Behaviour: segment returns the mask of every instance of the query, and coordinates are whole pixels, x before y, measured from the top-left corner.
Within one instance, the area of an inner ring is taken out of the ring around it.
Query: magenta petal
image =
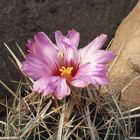
[[[54,87],[49,85],[49,78],[45,77],[43,77],[41,78],[35,82],[33,87],[33,91],[37,92],[39,94],[49,95],[49,94],[53,93],[55,89],[54,88]]]
[[[71,40],[70,40],[64,36],[63,35],[60,31],[59,31],[55,32],[55,34],[56,42],[60,52],[60,55],[62,52],[64,60],[64,65],[69,66],[70,66],[73,61],[77,60],[76,55],[77,51],[77,47],[76,49],[75,46],[72,45]]]
[[[89,81],[88,80],[86,81],[84,77],[81,77],[76,79],[75,77],[74,81],[73,79],[70,84],[75,87],[82,88],[87,87],[89,85]]]
[[[91,42],[86,46],[87,48],[92,50],[92,51],[101,49],[102,45],[103,46],[107,39],[107,35],[103,34],[101,34],[101,35],[97,37]],[[90,51],[90,50],[89,49],[89,51]]]
[[[107,69],[106,65],[102,64],[90,63],[86,64],[85,64],[79,68],[79,70],[77,74],[78,76],[79,74],[82,75],[93,76],[97,76],[106,75],[107,71]]]
[[[75,47],[78,47],[80,38],[80,36],[79,32],[78,32],[73,29],[71,30],[69,30],[67,36],[66,36],[71,42]]]
[[[59,49],[59,51],[64,51],[64,45],[62,41],[64,37],[62,33],[63,32],[57,31],[56,30],[55,35],[56,44]]]
[[[74,50],[71,48],[67,48],[65,52],[64,53],[64,65],[69,66],[71,65],[73,61],[76,61],[76,58]]]
[[[106,75],[107,75],[107,70],[108,70],[105,64],[93,63],[88,63],[90,64],[86,64],[80,67],[78,72],[77,73],[77,74],[74,79],[78,80],[79,79],[83,79],[81,80],[86,81],[90,84],[95,84],[97,83],[101,85],[106,85],[110,82],[109,81]]]
[[[27,42],[26,47],[31,50],[33,46],[34,42],[34,40],[33,39],[29,39]]]
[[[58,51],[56,49],[54,45],[50,40],[43,32],[40,32],[36,35],[35,35],[33,40],[28,42],[28,46],[30,49],[29,54],[25,57],[25,61],[24,64],[26,64],[26,71],[24,70],[25,73],[29,76],[33,77],[33,79],[38,80],[37,78],[41,76],[42,74],[39,73],[44,73],[44,72],[46,69],[46,74],[44,74],[44,76],[49,75],[56,69],[59,67],[58,61],[58,57],[57,55]],[[32,74],[31,73],[32,70],[32,73],[35,73],[34,75]],[[28,68],[28,73],[27,70],[27,66]],[[30,70],[30,75],[29,73]],[[37,72],[38,70],[38,73],[36,73]],[[36,75],[38,76],[33,76]],[[37,67],[37,71],[36,69]],[[35,70],[36,72],[34,72]],[[45,66],[45,69],[44,68]]]
[[[79,50],[80,60],[81,58],[82,64],[84,64],[90,62],[91,62],[92,59],[94,55],[94,52],[98,50],[102,47],[105,42],[107,38],[107,36],[103,34],[101,35],[96,38],[90,43],[85,47]]]
[[[70,94],[70,89],[66,82],[66,80],[61,78],[58,83],[57,85],[56,92],[55,94],[58,99],[61,99]]]
[[[44,95],[48,95],[53,93],[58,99],[61,99],[70,94],[70,89],[66,82],[66,80],[60,77],[56,76],[52,77],[43,77],[36,81],[33,88],[34,91],[40,94],[40,93]]]
[[[68,36],[63,36],[62,32],[58,31],[55,32],[55,37],[57,46],[60,50],[61,51],[65,52],[68,47],[70,47],[74,49],[76,51],[78,46],[80,37],[79,33],[74,30],[70,31],[69,31],[67,35]]]
[[[22,63],[22,67],[21,68],[23,72],[24,73],[32,78],[32,79],[37,80],[43,76],[49,76],[50,74],[50,70],[46,64],[42,61],[35,57],[31,55],[27,55],[29,56],[26,56],[26,60]]]
[[[43,47],[54,47],[54,45],[46,34],[42,32],[38,32],[34,37],[34,39],[38,46]]]
[[[71,85],[75,87],[82,87],[82,88],[87,86],[93,82],[94,83],[95,83],[94,79],[93,81],[91,77],[93,73],[94,68],[93,70],[94,67],[89,68],[91,67],[87,64],[88,65],[84,65],[80,67],[77,73],[71,82]]]
[[[70,40],[68,38],[64,37],[62,40],[62,43],[67,47],[65,48],[69,47],[73,47],[73,45],[72,45]]]
[[[27,64],[29,63],[23,63],[21,68],[23,73],[27,75],[32,78],[32,79],[37,80],[42,77],[42,71],[39,69],[34,69],[34,72],[32,68],[35,68],[30,65]]]
[[[98,50],[94,52],[94,57],[93,55],[92,61],[96,63],[100,63],[104,64],[108,63],[113,60],[116,56],[116,54],[112,51],[102,50]]]
[[[59,50],[59,52],[64,53],[65,53],[67,48],[72,47],[71,44],[70,40],[64,36],[63,36],[62,32],[58,31],[56,31],[55,34],[55,38],[57,46],[57,47]]]
[[[108,83],[108,80],[106,76],[107,72],[107,68],[105,64],[91,63],[87,64],[86,64],[80,67],[77,73],[74,78],[71,82],[71,85],[77,87],[85,87],[90,84],[94,84],[98,83],[102,85],[104,85]]]
[[[39,50],[36,52],[40,54],[38,55],[42,55],[40,56],[43,57],[44,61],[45,61],[49,64],[54,66],[58,63],[57,56],[57,51],[54,45],[51,41],[43,32],[40,32],[34,37],[38,48],[35,49]]]
[[[96,80],[98,84],[103,85],[108,85],[109,81],[108,77],[106,76],[103,76],[99,77],[95,77],[95,81]]]
[[[60,78],[61,77],[55,76],[51,77],[43,77],[36,81],[34,85],[33,90],[37,92],[38,93],[42,93],[43,95],[47,95],[53,93],[55,93],[57,85],[58,85]]]

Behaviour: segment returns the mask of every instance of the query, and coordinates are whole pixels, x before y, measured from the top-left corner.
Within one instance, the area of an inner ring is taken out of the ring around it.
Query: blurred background
[[[8,45],[15,53],[20,59],[19,54],[16,48],[15,42],[17,42],[22,49],[25,50],[25,46],[27,39],[32,37],[36,32],[41,31],[45,32],[54,42],[54,33],[56,30],[60,30],[66,33],[68,29],[75,29],[80,32],[81,36],[80,45],[79,47],[82,47],[92,40],[99,34],[104,33],[108,35],[108,40],[106,46],[114,36],[116,30],[119,24],[120,24],[124,17],[126,17],[136,4],[138,0],[0,0],[0,79],[13,89],[13,85],[12,80],[20,80],[20,73],[17,73],[16,69],[10,61],[8,57],[9,56],[8,52],[3,44],[5,41]],[[0,97],[2,97],[6,94],[4,89],[0,84],[0,90],[1,92]]]

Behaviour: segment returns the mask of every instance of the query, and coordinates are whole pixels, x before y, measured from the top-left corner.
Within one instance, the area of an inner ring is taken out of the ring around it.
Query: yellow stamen
[[[73,68],[74,67],[66,67],[68,68],[64,67],[62,67],[58,70],[61,72],[61,76],[64,77],[66,77],[69,81],[71,79],[72,75],[71,75]]]

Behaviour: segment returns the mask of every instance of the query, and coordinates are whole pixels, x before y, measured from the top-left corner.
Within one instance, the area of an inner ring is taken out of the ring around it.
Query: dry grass
[[[133,121],[136,117],[140,117],[140,114],[136,114],[130,115],[135,111],[139,110],[140,107],[123,112],[120,106],[119,101],[119,97],[108,89],[108,87],[104,88],[100,86],[90,86],[84,89],[71,89],[72,91],[71,95],[62,100],[61,101],[52,96],[45,97],[32,92],[33,80],[23,76],[22,80],[14,83],[19,86],[15,92],[10,89],[1,81],[0,82],[11,94],[13,103],[10,107],[6,98],[6,105],[2,104],[6,107],[6,113],[7,113],[5,121],[0,121],[0,124],[4,127],[1,127],[1,135],[0,140],[135,140],[140,139],[140,137],[136,137],[134,131],[135,125],[135,121]],[[11,54],[14,60],[11,59],[14,64],[20,72],[21,63],[15,55],[5,43],[6,47]],[[24,57],[24,54],[18,45],[17,46],[23,57]],[[133,81],[127,84],[123,90],[129,86]]]

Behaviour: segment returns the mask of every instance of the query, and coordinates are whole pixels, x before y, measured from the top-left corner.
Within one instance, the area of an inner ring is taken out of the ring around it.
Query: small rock
[[[140,0],[132,11],[122,22],[116,32],[114,40],[110,48],[111,50],[115,50],[117,52],[121,51],[120,52],[117,57],[116,61],[111,70],[110,74],[110,78],[112,83],[112,87],[115,93],[122,91],[123,91],[121,95],[121,102],[125,109],[129,108],[133,108],[139,106],[140,106],[140,13]]]

